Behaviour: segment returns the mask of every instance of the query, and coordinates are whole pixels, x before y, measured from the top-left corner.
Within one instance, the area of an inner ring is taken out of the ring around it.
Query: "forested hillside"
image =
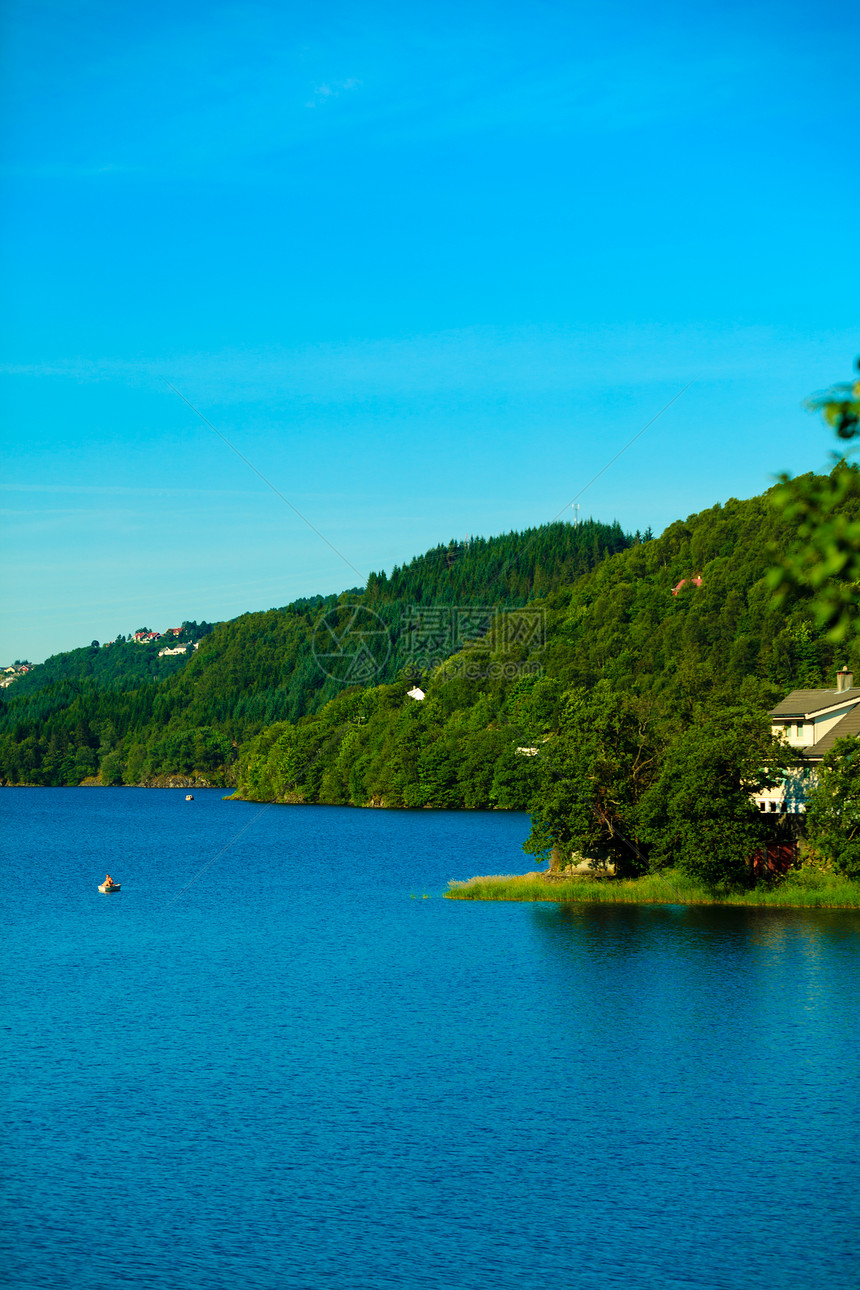
[[[487,640],[459,653],[426,676],[424,702],[408,698],[409,681],[345,693],[311,718],[266,729],[240,754],[239,793],[255,799],[383,805],[529,809],[535,819],[531,846],[540,853],[557,844],[604,846],[631,860],[670,836],[668,776],[683,779],[700,802],[714,796],[713,836],[760,837],[763,825],[749,817],[749,787],[782,760],[770,738],[765,711],[790,688],[833,685],[836,668],[845,662],[860,673],[860,641],[856,629],[836,647],[817,627],[810,605],[798,590],[776,603],[767,577],[776,559],[792,547],[793,526],[766,496],[731,502],[673,524],[658,540],[636,543],[529,607],[546,613],[546,644],[500,649]],[[718,793],[728,764],[736,765],[734,817]],[[845,503],[846,519],[860,519],[857,487]]]
[[[139,783],[173,773],[201,772],[222,783],[232,783],[238,745],[274,722],[293,721],[313,713],[343,692],[343,666],[322,670],[317,659],[326,641],[319,621],[326,616],[337,631],[347,630],[356,607],[369,609],[387,646],[357,678],[368,682],[390,681],[415,661],[413,605],[516,606],[560,587],[632,543],[619,527],[590,521],[576,525],[557,523],[519,533],[440,546],[387,575],[371,574],[367,589],[297,601],[283,609],[247,614],[209,630],[194,657],[159,658],[156,646],[129,643],[71,651],[49,660],[5,692],[0,704],[0,779],[7,783],[74,784],[99,774],[103,783]],[[439,657],[453,652],[454,637],[440,642]]]
[[[484,593],[497,605],[520,605],[570,583],[600,562],[606,555],[619,552],[632,543],[650,539],[651,534],[626,536],[617,523],[610,527],[589,521],[576,525],[557,522],[542,527],[489,539],[479,538],[442,545],[401,567],[396,566],[390,575],[370,573],[366,591],[366,603],[374,609],[381,603],[394,601],[411,604],[479,604]]]

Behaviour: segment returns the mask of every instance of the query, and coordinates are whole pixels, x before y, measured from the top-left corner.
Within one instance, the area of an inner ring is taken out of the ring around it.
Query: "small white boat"
[[[104,893],[110,893],[120,891],[121,887],[121,883],[113,883],[109,884],[105,882],[99,885],[98,890]]]

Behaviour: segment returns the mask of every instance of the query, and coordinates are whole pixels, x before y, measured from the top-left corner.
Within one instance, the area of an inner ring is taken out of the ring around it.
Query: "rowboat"
[[[107,894],[121,890],[121,884],[117,883],[107,884],[109,883],[101,883],[98,888],[99,891]]]

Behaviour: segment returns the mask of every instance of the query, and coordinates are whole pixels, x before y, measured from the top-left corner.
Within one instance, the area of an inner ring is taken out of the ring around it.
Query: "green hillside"
[[[14,684],[0,699],[0,777],[5,783],[74,784],[100,773],[103,781],[137,783],[168,774],[202,772],[220,783],[232,783],[238,745],[273,723],[301,719],[342,693],[345,679],[363,684],[393,680],[403,669],[416,664],[414,606],[516,606],[558,588],[631,544],[620,528],[590,521],[577,525],[558,523],[520,533],[440,546],[390,574],[371,574],[367,589],[298,601],[282,609],[247,614],[209,630],[193,657],[157,658],[157,646],[126,643],[59,654]],[[337,633],[347,633],[357,608],[366,612],[364,627],[376,625],[382,650],[348,677],[350,660],[337,660],[324,671],[317,660],[331,638],[319,621],[324,618]],[[453,632],[434,649],[434,658],[450,654],[457,644]]]
[[[698,805],[714,798],[713,818],[697,842],[704,854],[717,854],[730,834],[729,850],[744,856],[743,843],[785,837],[786,821],[752,816],[748,792],[769,767],[778,768],[785,755],[771,740],[766,710],[791,687],[833,685],[836,668],[846,662],[860,673],[860,639],[856,630],[835,646],[817,626],[809,601],[796,591],[777,604],[767,578],[775,560],[793,547],[794,526],[766,495],[745,501],[733,500],[674,524],[657,540],[636,543],[528,607],[545,614],[545,643],[503,645],[488,638],[448,659],[423,680],[424,701],[408,698],[409,680],[342,694],[312,717],[267,728],[240,751],[238,792],[251,799],[419,807],[530,809],[534,824],[530,847],[541,855],[553,847],[601,847],[628,867],[679,844]],[[687,795],[686,815],[676,821],[673,789],[680,784]],[[845,503],[845,518],[860,519],[857,488]]]

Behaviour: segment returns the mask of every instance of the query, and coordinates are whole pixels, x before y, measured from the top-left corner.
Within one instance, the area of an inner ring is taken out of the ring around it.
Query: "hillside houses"
[[[0,688],[4,689],[9,687],[16,679],[30,671],[30,665],[19,663],[0,668]]]
[[[142,643],[147,643],[170,637],[178,637],[182,634],[183,628],[181,627],[168,628],[164,633],[143,630],[135,633],[133,638],[135,642]]]
[[[164,641],[166,646],[158,651],[159,657],[167,655],[172,656],[186,653],[189,649],[197,650],[199,642],[193,643],[189,642],[177,643],[176,638],[180,637],[186,629],[182,627],[167,628],[163,633],[146,629],[140,630],[134,633],[133,637],[129,637],[129,642],[148,644]],[[104,649],[116,645],[117,641],[105,641]],[[119,637],[119,641],[124,642],[125,638]]]
[[[773,733],[782,737],[800,756],[801,764],[777,787],[757,794],[755,800],[760,810],[799,813],[805,811],[805,802],[814,780],[816,766],[840,738],[860,734],[860,687],[855,687],[853,673],[844,667],[837,675],[835,689],[800,689],[793,691],[770,712]]]

